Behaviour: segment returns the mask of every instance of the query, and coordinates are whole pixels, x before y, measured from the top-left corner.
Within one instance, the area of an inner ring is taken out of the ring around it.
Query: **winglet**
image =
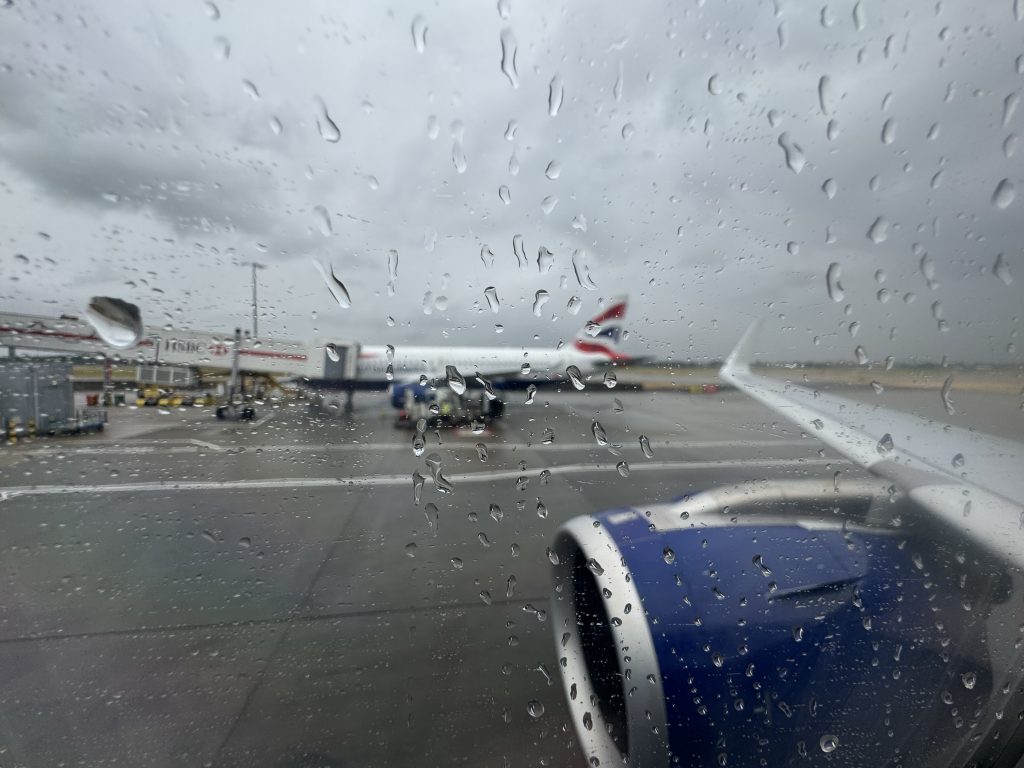
[[[755,320],[748,327],[736,345],[726,359],[719,372],[720,377],[736,385],[738,376],[750,375],[750,347],[753,339],[761,327],[761,320]]]

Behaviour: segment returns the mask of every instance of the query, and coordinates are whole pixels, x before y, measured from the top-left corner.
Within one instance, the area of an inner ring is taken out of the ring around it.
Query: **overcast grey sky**
[[[148,323],[218,330],[249,324],[249,276],[242,262],[261,260],[262,334],[296,338],[320,334],[372,343],[551,344],[571,335],[604,298],[630,294],[630,352],[680,358],[724,355],[753,317],[768,318],[778,350],[854,361],[857,344],[870,357],[1021,360],[1013,342],[1024,310],[1022,124],[1024,28],[1012,0],[970,3],[641,2],[633,3],[449,2],[337,3],[207,2],[62,4],[59,11],[19,0],[0,10],[0,193],[4,202],[0,300],[6,310],[41,313],[81,312],[91,295],[113,295],[139,304]],[[351,309],[334,304],[312,259],[333,267],[352,295]],[[502,32],[517,43],[515,88],[500,66]],[[583,252],[597,290],[580,287],[571,264],[574,251]],[[825,287],[831,263],[841,269],[842,299],[833,302]],[[395,296],[388,296],[387,254],[400,254]],[[540,288],[553,295],[541,319],[530,312]],[[551,271],[540,273],[535,259],[542,245],[555,255]],[[502,307],[491,314],[482,293],[495,285]],[[552,80],[565,94],[556,115],[548,104]],[[521,269],[512,248],[518,233],[530,262]],[[579,317],[564,311],[573,294],[584,299]],[[417,50],[413,26],[425,26],[423,50]],[[330,136],[324,105],[341,136]]]

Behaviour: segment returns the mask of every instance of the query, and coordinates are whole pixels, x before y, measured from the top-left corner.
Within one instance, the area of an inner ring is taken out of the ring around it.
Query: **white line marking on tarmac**
[[[226,451],[225,447],[206,441],[195,439],[190,439],[189,442],[197,446],[218,452]]]
[[[306,444],[223,445],[197,439],[164,440],[157,444],[138,445],[83,446],[68,449],[54,448],[32,449],[12,452],[12,455],[29,456],[53,456],[57,454],[123,454],[127,455],[152,453],[171,454],[197,453],[201,450],[230,453],[253,452],[275,453],[358,452],[412,451],[407,443],[367,443],[310,445]],[[697,450],[722,448],[811,447],[818,445],[817,441],[810,439],[796,440],[735,440],[652,443],[655,452],[661,449],[674,451],[690,449]],[[574,451],[591,449],[601,451],[608,450],[593,442],[577,443],[511,443],[493,442],[488,445],[488,450],[535,450],[545,452]],[[446,442],[439,445],[433,443],[428,447],[447,450],[475,450],[475,444],[467,442]],[[630,444],[615,444],[618,449],[634,447]]]
[[[273,418],[277,411],[268,411],[265,415],[250,423],[250,427],[256,427],[260,426],[268,421]]]
[[[242,490],[250,489],[356,487],[411,485],[411,475],[357,475],[348,477],[249,479],[222,481],[172,481],[93,485],[25,486],[0,489],[0,501],[20,496],[158,492],[175,491]],[[630,465],[630,473],[679,470],[686,471],[751,468],[783,468],[845,465],[849,462],[820,459],[754,460],[749,459],[714,461],[649,461]],[[536,472],[525,473],[518,470],[494,470],[451,475],[448,479],[457,487],[461,483],[477,483],[536,476]],[[618,473],[614,464],[569,464],[545,468],[552,475],[603,473]]]

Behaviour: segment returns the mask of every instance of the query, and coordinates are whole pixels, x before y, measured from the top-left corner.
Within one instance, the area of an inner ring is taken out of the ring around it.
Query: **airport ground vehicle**
[[[443,385],[438,387],[419,386],[403,388],[403,405],[396,419],[396,426],[411,428],[422,423],[426,428],[483,425],[489,424],[500,418],[504,410],[504,404],[500,399],[489,397],[483,389],[471,389],[460,395]]]

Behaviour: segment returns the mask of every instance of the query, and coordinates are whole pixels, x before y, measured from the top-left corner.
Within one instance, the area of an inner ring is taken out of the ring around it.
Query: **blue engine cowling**
[[[982,617],[964,610],[962,575],[940,561],[925,537],[914,540],[909,522],[897,530],[877,523],[895,516],[887,495],[872,483],[849,487],[841,497],[811,482],[726,488],[648,510],[625,509],[572,520],[560,530],[555,543],[553,621],[563,682],[577,734],[591,765],[684,766],[780,766],[832,761],[845,765],[944,765],[957,750],[992,690],[991,665],[977,635]],[[983,568],[970,582],[989,596],[1002,575]]]

